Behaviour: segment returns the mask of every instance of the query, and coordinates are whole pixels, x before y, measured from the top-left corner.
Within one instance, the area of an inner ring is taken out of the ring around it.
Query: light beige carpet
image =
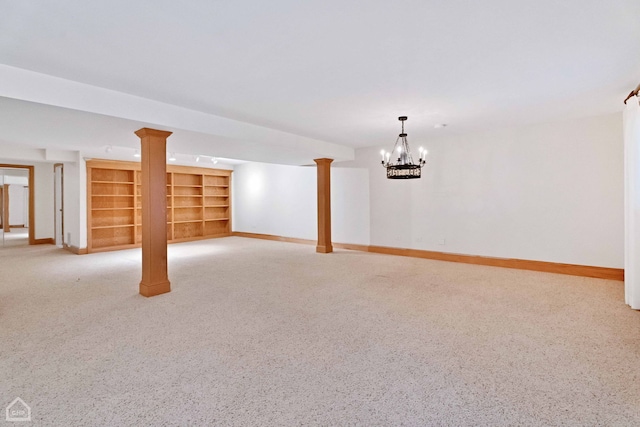
[[[49,245],[0,250],[0,410],[4,421],[4,407],[19,395],[32,409],[33,425],[139,426],[150,425],[233,425],[238,426],[341,425],[448,425],[452,426],[553,425],[640,426],[640,314],[624,306],[622,282],[343,251],[322,255],[309,246],[232,237],[169,246],[172,293],[147,299],[138,295],[140,250],[76,256]]]

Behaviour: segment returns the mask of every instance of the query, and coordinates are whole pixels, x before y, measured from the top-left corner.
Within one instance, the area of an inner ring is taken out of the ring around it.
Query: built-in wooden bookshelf
[[[121,249],[140,246],[142,238],[141,175],[139,163],[101,160],[88,160],[87,166],[88,252]],[[169,242],[176,242],[215,237],[227,236],[231,235],[231,171],[225,170],[167,165],[167,238]]]

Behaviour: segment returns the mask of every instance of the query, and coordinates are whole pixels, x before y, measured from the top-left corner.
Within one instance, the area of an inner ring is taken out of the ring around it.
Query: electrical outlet
[[[438,243],[440,245],[444,245],[446,244],[446,240],[447,239],[443,238],[439,240]]]

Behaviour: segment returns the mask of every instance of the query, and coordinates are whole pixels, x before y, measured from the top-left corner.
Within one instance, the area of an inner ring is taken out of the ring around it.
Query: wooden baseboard
[[[315,245],[318,243],[314,240],[304,239],[279,236],[274,235],[253,233],[239,232],[235,232],[230,233],[234,236],[259,239],[285,242],[302,244],[311,245]]]
[[[442,261],[527,270],[587,277],[624,281],[624,269],[568,264],[550,262],[502,258],[488,257],[421,250],[368,245],[333,243],[334,248],[362,251],[390,255],[412,257]],[[265,234],[238,232],[232,232],[233,236],[270,240],[311,245],[316,245],[316,241],[312,240],[292,238]]]
[[[499,258],[448,253],[422,250],[397,248],[377,246],[369,246],[369,252],[392,255],[404,256],[443,261],[509,268],[553,273],[579,276],[624,281],[624,269],[611,268],[537,261],[517,259]]]
[[[332,243],[333,247],[335,248],[360,251],[366,252],[369,252],[369,246],[365,245],[354,244],[336,243]]]
[[[74,254],[79,255],[83,255],[88,253],[87,248],[80,248],[75,246],[71,246],[66,244],[63,244],[63,249],[64,249]]]
[[[45,238],[41,239],[34,239],[33,242],[34,245],[45,244],[54,244],[54,239],[52,238]]]

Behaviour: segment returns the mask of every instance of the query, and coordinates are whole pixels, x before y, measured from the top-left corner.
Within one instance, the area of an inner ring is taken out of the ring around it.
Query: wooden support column
[[[170,283],[168,279],[167,258],[167,212],[166,189],[166,140],[173,132],[142,128],[134,133],[141,139],[141,193],[142,201],[141,205],[142,217],[142,278],[139,291],[142,296],[149,297],[170,292]]]
[[[313,160],[317,163],[317,198],[318,220],[318,240],[316,248],[316,252],[321,253],[331,253],[333,250],[331,239],[331,203],[330,180],[330,166],[333,159],[322,158]]]

